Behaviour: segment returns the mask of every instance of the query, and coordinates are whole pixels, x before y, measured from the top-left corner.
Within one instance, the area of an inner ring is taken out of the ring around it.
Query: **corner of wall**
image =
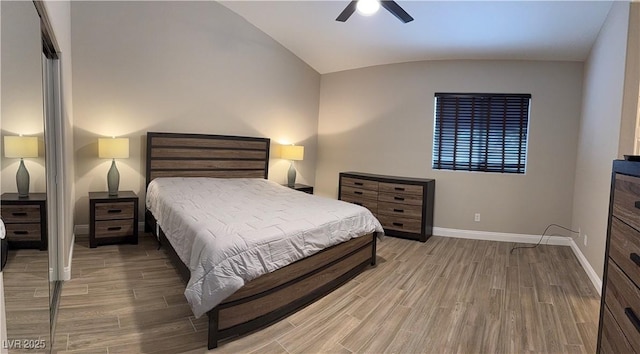
[[[626,60],[625,65],[624,92],[622,100],[622,116],[620,126],[620,139],[618,149],[618,158],[622,158],[626,154],[635,154],[636,134],[638,122],[638,101],[640,90],[640,3],[633,2],[629,4],[629,17]]]
[[[583,78],[582,109],[579,132],[578,147],[574,180],[574,192],[572,208],[572,228],[582,230],[581,238],[575,246],[585,258],[580,261],[586,261],[599,277],[603,275],[610,193],[612,161],[617,158],[621,146],[629,143],[624,138],[626,133],[620,131],[621,126],[628,124],[628,119],[622,116],[629,114],[629,109],[623,110],[623,98],[625,94],[625,65],[626,67],[629,24],[629,2],[614,2],[585,63]],[[589,235],[589,246],[581,246],[584,235]],[[632,90],[637,97],[638,88]],[[633,113],[632,121],[635,122],[635,113]]]

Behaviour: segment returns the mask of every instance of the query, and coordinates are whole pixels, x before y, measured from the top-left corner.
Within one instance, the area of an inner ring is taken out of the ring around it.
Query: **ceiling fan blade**
[[[411,16],[394,1],[381,1],[381,5],[387,10],[400,20],[405,23],[406,23],[410,22],[414,20],[412,16]]]
[[[345,22],[355,11],[356,10],[357,0],[352,0],[340,14],[336,19],[336,21]]]

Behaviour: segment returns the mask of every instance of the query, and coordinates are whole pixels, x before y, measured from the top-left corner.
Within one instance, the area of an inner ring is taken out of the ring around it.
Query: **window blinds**
[[[525,173],[528,129],[530,94],[478,94],[436,93],[433,162],[433,169],[440,169],[524,174]]]

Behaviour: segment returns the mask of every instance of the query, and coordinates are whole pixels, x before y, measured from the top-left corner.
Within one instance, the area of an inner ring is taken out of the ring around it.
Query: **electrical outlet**
[[[588,237],[586,233],[584,236],[584,246],[587,246],[588,242]]]
[[[475,213],[474,220],[476,222],[480,222],[481,218],[481,217],[480,213]]]

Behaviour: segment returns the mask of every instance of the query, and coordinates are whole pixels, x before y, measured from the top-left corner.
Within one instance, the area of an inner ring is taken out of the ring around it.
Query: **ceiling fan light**
[[[358,12],[359,13],[364,16],[369,16],[374,14],[379,10],[380,6],[380,2],[377,0],[358,0],[356,8]]]

